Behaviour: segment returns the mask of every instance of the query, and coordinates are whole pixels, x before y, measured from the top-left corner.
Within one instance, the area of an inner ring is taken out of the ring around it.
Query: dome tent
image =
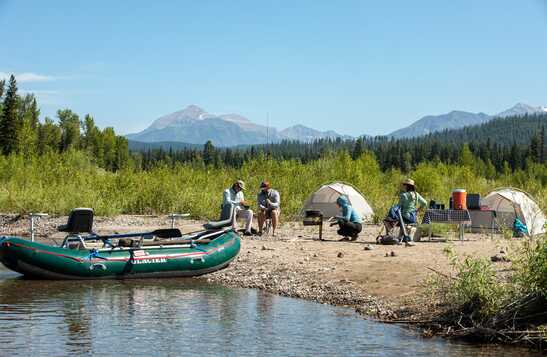
[[[305,202],[301,212],[303,216],[306,210],[317,210],[321,211],[324,217],[328,218],[336,216],[340,214],[340,208],[337,206],[336,201],[341,195],[346,195],[351,205],[365,221],[370,220],[374,214],[373,210],[361,193],[352,186],[344,183],[334,182],[320,187],[320,188],[311,194]]]
[[[491,192],[481,200],[481,205],[489,206],[488,208],[495,211],[498,218],[497,219],[500,224],[511,227],[516,216],[527,226],[529,234],[534,235],[545,233],[544,224],[545,226],[545,217],[538,204],[534,201],[530,195],[523,191],[513,188],[500,188]]]

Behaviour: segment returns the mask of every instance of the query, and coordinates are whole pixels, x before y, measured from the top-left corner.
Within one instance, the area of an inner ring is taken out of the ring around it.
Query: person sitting
[[[275,232],[278,224],[280,211],[280,195],[278,191],[270,187],[270,183],[267,181],[263,181],[260,186],[260,190],[257,196],[257,201],[259,210],[258,215],[258,235],[262,235],[263,231],[263,227],[267,219],[271,219],[272,227],[272,236],[276,237],[275,236]]]
[[[223,194],[223,206],[228,205],[234,207],[235,211],[233,217],[232,226],[234,230],[237,230],[237,218],[241,218],[245,221],[244,236],[251,236],[252,234],[251,230],[253,217],[253,211],[249,207],[245,201],[243,191],[245,188],[245,184],[242,180],[238,180],[233,184],[231,188],[226,189]]]
[[[418,211],[422,208],[427,207],[427,202],[415,189],[415,183],[412,179],[408,178],[402,182],[402,191],[399,196],[399,200],[398,204],[391,207],[385,220],[384,223],[386,229],[386,233],[389,234],[394,227],[402,223],[400,222],[399,213],[400,213],[404,224],[416,224]]]
[[[336,202],[339,208],[341,208],[341,216],[334,217],[338,220],[333,224],[338,224],[339,226],[337,233],[344,237],[339,241],[349,241],[347,240],[355,241],[362,230],[362,220],[358,213],[353,208],[350,203],[346,195],[342,195],[338,197]]]

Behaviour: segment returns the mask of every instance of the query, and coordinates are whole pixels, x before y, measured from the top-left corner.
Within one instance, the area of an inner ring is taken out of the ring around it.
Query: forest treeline
[[[488,178],[493,178],[497,175],[524,170],[532,164],[544,165],[546,161],[545,130],[547,115],[536,115],[495,119],[482,125],[453,130],[447,130],[416,138],[404,139],[394,139],[386,137],[361,137],[355,140],[322,139],[307,143],[295,141],[283,141],[278,143],[232,148],[216,148],[210,140],[201,147],[190,146],[182,149],[129,150],[127,139],[116,134],[112,127],[100,129],[96,126],[92,116],[88,114],[82,119],[70,109],[58,110],[56,121],[46,117],[43,123],[39,122],[40,111],[35,97],[31,94],[18,95],[16,79],[12,75],[8,83],[0,80],[0,149],[5,156],[13,153],[25,156],[42,155],[48,152],[62,153],[71,150],[79,150],[87,153],[95,164],[110,171],[116,171],[128,167],[138,170],[149,170],[158,166],[180,163],[206,166],[240,168],[245,163],[256,159],[293,160],[305,164],[337,152],[346,152],[355,160],[366,152],[373,152],[382,170],[397,169],[406,173],[423,163],[459,164],[463,161],[473,161],[477,173]]]
[[[69,109],[57,110],[57,122],[47,116],[42,124],[39,120],[40,112],[36,97],[32,94],[19,95],[16,80],[12,74],[7,84],[5,80],[0,81],[0,149],[3,155],[18,154],[28,157],[35,155],[43,155],[47,153],[60,153],[72,150],[80,150],[89,154],[97,165],[108,170],[115,171],[127,166],[131,161],[126,138],[115,134],[114,128],[108,127],[101,130],[95,124],[93,117],[88,114],[82,119],[75,113]]]
[[[244,162],[265,156],[277,160],[297,160],[305,164],[334,152],[343,151],[348,152],[355,159],[365,152],[372,151],[381,165],[382,170],[397,169],[407,172],[421,163],[438,162],[449,164],[460,163],[462,155],[472,155],[477,161],[480,172],[489,177],[505,172],[525,169],[532,163],[546,164],[545,129],[547,122],[547,115],[530,115],[530,116],[495,119],[483,125],[453,130],[447,130],[416,138],[406,139],[393,139],[386,137],[361,137],[355,140],[329,139],[321,139],[308,143],[293,141],[284,141],[267,145],[259,145],[237,148],[215,148],[212,142],[207,142],[202,148],[164,149],[137,150],[132,154],[142,168],[148,169],[159,163],[175,163],[202,162],[206,165],[236,167],[240,167]]]

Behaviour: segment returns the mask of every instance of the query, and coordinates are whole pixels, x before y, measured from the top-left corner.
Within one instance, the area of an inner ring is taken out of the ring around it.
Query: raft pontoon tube
[[[152,232],[105,235],[98,235],[92,232],[93,213],[91,209],[80,208],[72,210],[67,225],[59,226],[59,231],[68,232],[67,236],[60,247],[51,246],[16,237],[0,237],[0,260],[7,268],[32,278],[57,279],[113,279],[163,277],[194,276],[205,274],[224,268],[236,257],[240,249],[240,238],[231,227],[231,218],[224,221],[207,223],[203,230],[182,235],[179,229],[160,229]]]

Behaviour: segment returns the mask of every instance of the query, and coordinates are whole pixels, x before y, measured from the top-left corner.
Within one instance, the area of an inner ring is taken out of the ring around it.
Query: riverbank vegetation
[[[427,199],[447,203],[451,189],[458,187],[484,194],[498,186],[514,186],[530,192],[545,210],[547,193],[547,173],[544,126],[547,116],[535,116],[515,119],[496,120],[473,129],[466,128],[459,131],[447,131],[415,139],[362,138],[355,140],[321,140],[311,143],[286,142],[247,148],[217,149],[210,141],[200,149],[166,150],[130,152],[125,138],[116,134],[112,128],[98,129],[89,113],[82,119],[68,108],[57,111],[57,122],[49,118],[40,123],[38,104],[32,94],[18,95],[16,82],[13,75],[8,83],[0,82],[0,208],[4,212],[42,211],[62,215],[77,206],[91,206],[101,215],[128,214],[157,214],[173,212],[191,212],[195,217],[217,217],[221,192],[238,178],[248,182],[247,197],[253,199],[261,180],[267,179],[281,192],[285,219],[297,215],[306,197],[320,185],[332,181],[347,181],[361,191],[380,218],[394,201],[402,178],[410,175],[416,182],[418,189]],[[474,140],[474,130],[489,136],[492,140]]]
[[[443,330],[448,336],[512,343],[527,343],[544,350],[547,346],[547,237],[543,235],[532,240],[525,241],[513,252],[509,255],[512,262],[509,269],[498,270],[491,261],[484,258],[457,257],[451,249],[446,249],[453,269],[453,275],[438,275],[432,280],[433,294],[432,301],[439,302],[437,309],[433,309],[428,313],[434,316],[436,322],[440,322]]]
[[[366,152],[355,160],[346,152],[334,153],[306,164],[293,160],[278,161],[265,158],[259,158],[246,162],[240,168],[218,167],[208,167],[199,162],[183,164],[162,164],[148,170],[128,166],[113,173],[96,165],[92,156],[82,151],[72,150],[68,152],[26,156],[19,154],[0,156],[0,210],[4,212],[15,212],[44,211],[53,214],[67,214],[73,207],[84,206],[93,207],[99,215],[130,214],[159,214],[173,212],[190,212],[196,217],[217,217],[222,191],[237,179],[244,179],[248,186],[247,197],[253,200],[261,180],[268,179],[281,192],[284,218],[296,216],[307,196],[323,183],[335,181],[349,182],[359,189],[370,202],[378,216],[382,216],[396,198],[400,181],[406,176],[412,176],[425,198],[447,203],[451,188],[464,187],[470,192],[486,193],[495,187],[504,186],[514,186],[526,190],[538,198],[538,202],[545,208],[547,170],[545,165],[533,165],[526,169],[499,175],[489,179],[477,174],[472,163],[449,165],[441,163],[421,164],[407,173],[396,169],[383,171],[372,153]]]

